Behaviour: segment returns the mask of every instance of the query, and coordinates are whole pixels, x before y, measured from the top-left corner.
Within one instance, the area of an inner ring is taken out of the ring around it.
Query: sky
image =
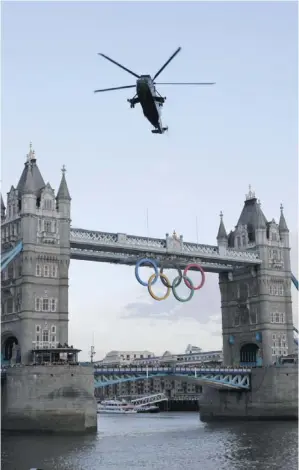
[[[72,199],[72,227],[163,238],[174,230],[186,240],[214,245],[219,224],[219,214],[222,209],[227,232],[237,223],[250,183],[260,201],[267,219],[278,219],[281,201],[291,234],[293,271],[298,277],[298,160],[298,116],[297,3],[221,2],[150,2],[97,2],[4,2],[2,12],[2,190],[4,194],[18,182],[31,140],[43,178],[57,191],[61,176],[60,168],[65,164],[67,180]],[[220,297],[217,274],[208,274],[204,288],[196,293],[191,303],[179,304],[171,298],[156,303],[134,277],[134,268],[73,260],[70,267],[70,309],[69,342],[82,350],[81,359],[86,360],[94,337],[97,360],[110,350],[150,350],[159,355],[165,351],[183,352],[188,343],[210,350],[222,348]],[[154,74],[179,45],[183,49],[160,76],[160,81],[215,81],[217,85],[209,87],[188,87],[162,86],[157,89],[167,98],[162,115],[164,125],[169,125],[169,133],[154,135],[140,108],[131,109],[126,100],[135,94],[130,89],[94,95],[94,89],[134,84],[134,78],[96,54],[103,52],[139,74]],[[296,306],[296,293],[293,289],[293,300]]]

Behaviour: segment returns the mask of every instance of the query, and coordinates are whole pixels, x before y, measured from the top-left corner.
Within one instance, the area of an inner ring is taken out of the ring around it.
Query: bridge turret
[[[279,226],[279,230],[280,238],[285,248],[289,248],[289,230],[287,226],[283,211],[283,206],[281,203],[280,207],[280,211],[281,211],[280,215]]]
[[[220,222],[217,237],[217,241],[219,249],[219,253],[224,255],[226,251],[228,244],[228,238],[226,230],[224,225],[223,218],[223,214],[221,210],[220,215]]]
[[[293,323],[290,286],[291,280],[290,257],[288,242],[288,230],[282,212],[279,226],[274,219],[268,222],[254,193],[250,187],[240,216],[235,230],[229,234],[229,245],[241,250],[252,250],[258,253],[262,263],[254,269],[248,270],[245,266],[232,273],[232,276],[220,275],[220,285],[222,304],[223,342],[224,362],[228,365],[233,364],[248,363],[269,365],[274,363],[278,357],[293,352],[294,347],[293,338]]]
[[[6,359],[10,359],[10,346],[14,341],[20,348],[20,357],[23,364],[32,361],[32,350],[40,348],[55,348],[58,343],[64,344],[68,342],[68,274],[70,258],[70,196],[63,173],[62,178],[56,201],[54,191],[49,183],[45,183],[37,165],[35,153],[30,143],[30,150],[23,171],[16,189],[12,187],[8,195],[9,214],[2,226],[2,234],[5,238],[4,242],[10,242],[19,239],[23,241],[23,249],[21,254],[13,260],[3,274],[6,284],[10,284],[14,278],[15,288],[5,296],[5,285],[2,286],[2,352]],[[1,249],[7,250],[5,243]]]

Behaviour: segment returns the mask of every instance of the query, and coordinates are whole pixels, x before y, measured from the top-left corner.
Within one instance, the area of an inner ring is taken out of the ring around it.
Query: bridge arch
[[[261,352],[259,347],[256,343],[252,342],[246,342],[241,346],[240,351],[240,365],[260,365],[261,357]]]
[[[19,341],[16,334],[12,331],[7,331],[1,334],[1,355],[2,361],[9,361],[12,359],[14,352],[14,347],[19,345]],[[16,352],[16,356],[15,358],[16,362],[20,362],[20,351],[19,347],[18,347]]]

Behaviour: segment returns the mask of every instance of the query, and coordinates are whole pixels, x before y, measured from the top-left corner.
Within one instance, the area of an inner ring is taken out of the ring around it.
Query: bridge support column
[[[204,385],[202,396],[199,401],[200,417],[201,421],[206,422],[225,420],[298,420],[298,368],[296,363],[294,365],[286,367],[264,367],[252,369],[251,382],[251,391],[218,390]]]
[[[6,379],[2,387],[1,407],[2,421],[2,429],[12,431],[64,433],[85,433],[97,431],[97,405],[94,396],[94,371],[92,367],[72,366],[21,366],[7,369]]]

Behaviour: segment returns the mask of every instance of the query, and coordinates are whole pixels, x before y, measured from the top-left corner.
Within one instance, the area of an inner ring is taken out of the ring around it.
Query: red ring
[[[198,290],[202,288],[205,282],[205,275],[204,271],[200,265],[195,263],[193,264],[191,264],[187,265],[184,271],[184,276],[183,276],[185,284],[190,290],[191,288],[190,284],[186,278],[188,270],[193,267],[193,268],[197,268],[201,273],[202,277],[201,283],[197,287],[193,287],[194,290]]]

